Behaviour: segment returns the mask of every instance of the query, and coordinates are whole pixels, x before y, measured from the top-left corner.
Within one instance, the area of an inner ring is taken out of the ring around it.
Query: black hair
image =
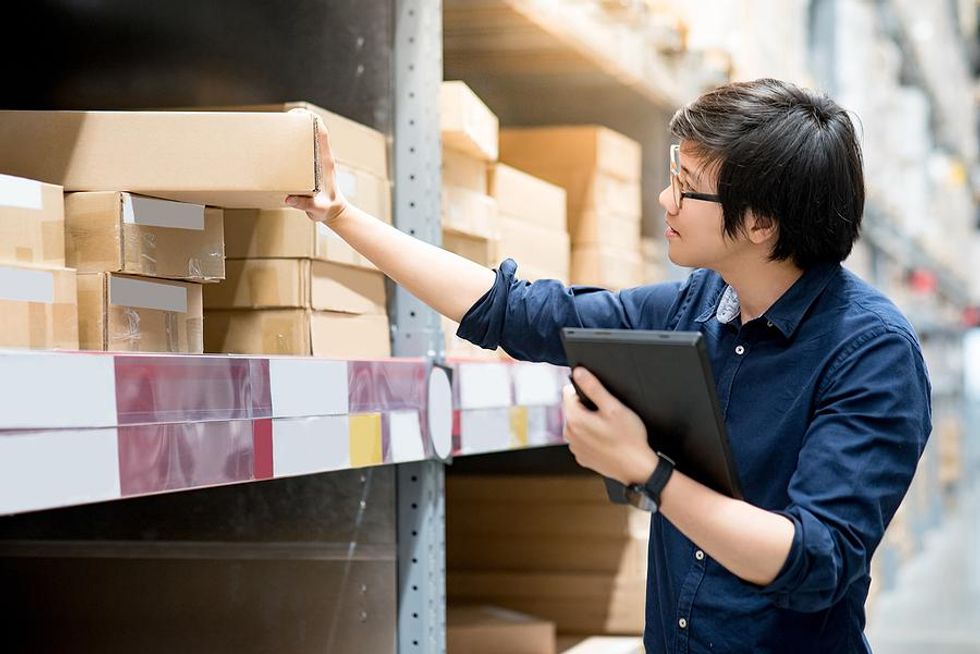
[[[828,97],[773,78],[752,81],[728,84],[706,93],[676,112],[669,124],[672,135],[684,141],[709,167],[717,171],[718,189],[724,215],[724,232],[732,238],[745,228],[746,211],[751,210],[761,221],[775,223],[779,235],[770,257],[774,260],[791,259],[804,270],[820,262],[840,262],[847,258],[860,232],[865,194],[861,149],[849,114]]]

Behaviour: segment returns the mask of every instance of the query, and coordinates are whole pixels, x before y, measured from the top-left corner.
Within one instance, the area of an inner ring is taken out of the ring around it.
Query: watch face
[[[654,501],[646,492],[643,486],[639,485],[632,485],[626,488],[626,498],[630,504],[642,510],[650,512],[656,512],[659,508]]]

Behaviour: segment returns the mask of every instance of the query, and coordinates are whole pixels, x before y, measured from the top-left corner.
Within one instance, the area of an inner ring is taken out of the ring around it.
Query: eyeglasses
[[[680,209],[684,198],[712,202],[721,203],[720,195],[712,194],[707,194],[694,192],[684,191],[681,184],[680,176],[682,169],[680,158],[680,146],[676,144],[670,145],[669,168],[669,174],[674,203],[677,208]]]

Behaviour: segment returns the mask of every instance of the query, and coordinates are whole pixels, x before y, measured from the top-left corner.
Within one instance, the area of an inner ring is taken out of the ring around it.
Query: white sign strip
[[[27,302],[36,302],[50,304],[54,302],[54,276],[52,272],[41,270],[0,266],[0,300]]]
[[[115,429],[95,429],[97,430],[37,432],[29,434],[0,435],[0,514],[7,514],[81,504],[119,498],[121,494],[119,471],[117,433]]]
[[[528,445],[531,446],[549,444],[548,421],[548,411],[551,411],[550,407],[536,406],[531,406],[527,408],[528,427]]]
[[[123,223],[147,226],[173,228],[201,231],[204,229],[204,217],[205,209],[204,205],[179,202],[122,193]]]
[[[486,452],[502,451],[510,449],[511,436],[510,431],[510,408],[497,409],[461,411],[460,420],[461,454],[472,454]]]
[[[185,287],[129,278],[111,276],[109,282],[109,302],[114,305],[182,313],[187,313],[187,291]]]
[[[391,463],[398,463],[425,460],[425,450],[421,430],[420,417],[418,411],[395,411],[388,414],[389,428],[389,439],[391,458]]]
[[[549,406],[559,404],[561,400],[561,389],[559,373],[557,368],[545,363],[519,363],[513,365],[516,404],[524,406]]]
[[[291,476],[350,468],[349,437],[349,417],[345,415],[308,418],[278,419],[272,420],[273,456],[273,472],[275,477]]]
[[[97,354],[67,354],[0,352],[0,429],[59,428],[82,428],[115,426],[117,422],[114,362],[112,356]],[[52,404],[57,404],[57,410],[52,410]]]
[[[504,363],[463,363],[458,366],[460,395],[460,409],[472,409],[502,407],[507,407],[512,404],[510,366]]]
[[[340,415],[349,413],[348,370],[347,362],[294,358],[270,358],[269,363],[273,417],[289,417]]]
[[[0,206],[19,208],[33,210],[39,210],[43,209],[42,188],[42,183],[38,181],[5,175],[0,175]]]

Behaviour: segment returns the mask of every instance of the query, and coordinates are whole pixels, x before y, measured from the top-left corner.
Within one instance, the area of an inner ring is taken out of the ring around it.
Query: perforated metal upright
[[[395,225],[403,231],[434,244],[441,244],[441,153],[439,119],[439,90],[442,78],[442,4],[440,0],[395,0],[394,91],[395,124],[394,133]],[[444,466],[439,460],[425,462],[397,466],[398,608],[397,650],[400,654],[445,652],[445,591]],[[394,318],[393,353],[397,356],[423,356],[433,361],[442,357],[443,343],[438,315],[401,287],[392,288],[390,314]]]

